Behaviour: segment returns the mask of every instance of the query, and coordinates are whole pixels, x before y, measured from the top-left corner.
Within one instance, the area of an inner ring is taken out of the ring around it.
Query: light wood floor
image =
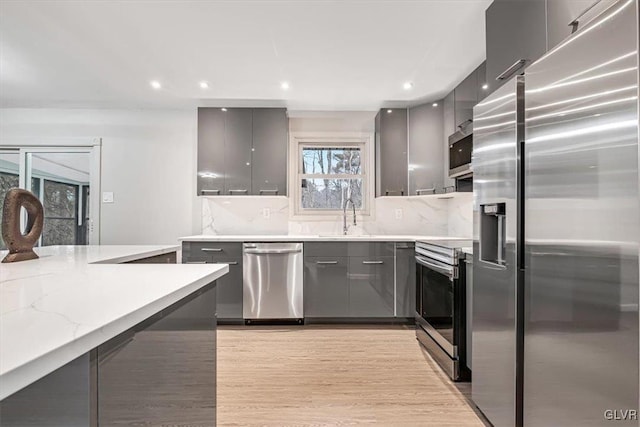
[[[302,327],[220,327],[218,331],[218,414],[218,426],[345,426],[373,424],[383,426],[485,426],[466,397],[470,392],[470,384],[457,385],[448,380],[426,353],[421,351],[412,328],[399,326],[353,327],[333,327],[306,326]]]

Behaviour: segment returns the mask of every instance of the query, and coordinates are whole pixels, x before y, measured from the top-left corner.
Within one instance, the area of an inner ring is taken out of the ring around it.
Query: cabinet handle
[[[385,192],[385,196],[388,196],[391,192],[391,194],[396,193],[400,193],[401,196],[404,196],[404,190],[386,190]]]
[[[519,59],[502,73],[498,76],[496,78],[497,81],[505,80],[513,74],[519,69],[524,66],[527,61],[526,59]]]
[[[362,261],[362,264],[369,265],[375,265],[384,264],[384,261]]]
[[[241,193],[248,193],[248,190],[246,189],[231,189],[227,191],[230,193],[228,194]]]
[[[396,246],[396,249],[412,249],[415,247],[411,246]]]
[[[201,251],[204,252],[221,252],[224,250],[221,248],[201,248]]]
[[[186,264],[206,264],[206,261],[187,261]]]
[[[570,22],[569,21],[568,26],[572,27],[571,34],[575,33],[578,29],[579,24],[579,20],[587,13],[602,1],[600,0],[596,0],[596,1],[585,9],[577,16]]]
[[[461,123],[457,126],[460,131],[464,131],[467,127],[468,126],[473,123],[473,120],[471,119],[467,119],[467,120]]]
[[[436,193],[436,189],[434,186],[433,188],[423,189],[417,189],[416,192],[417,195],[421,195],[423,193],[427,193],[434,194]]]
[[[203,195],[210,194],[214,194],[218,195],[220,194],[220,190],[218,189],[214,190],[201,190],[201,194]]]
[[[316,264],[321,265],[333,265],[338,264],[338,261],[317,261]]]
[[[275,194],[277,195],[279,191],[278,189],[260,189],[259,192],[259,194]]]
[[[213,262],[213,264],[219,264],[234,265],[238,265],[238,262]]]

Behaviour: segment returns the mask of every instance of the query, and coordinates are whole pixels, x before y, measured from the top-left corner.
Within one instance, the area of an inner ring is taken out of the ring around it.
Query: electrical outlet
[[[395,219],[397,220],[401,220],[403,217],[403,210],[400,208],[396,209],[395,210]]]
[[[262,214],[263,218],[268,219],[270,218],[270,208],[263,208],[262,210]]]

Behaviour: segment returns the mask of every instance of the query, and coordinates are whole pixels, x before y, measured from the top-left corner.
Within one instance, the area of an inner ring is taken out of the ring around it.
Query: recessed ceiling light
[[[221,111],[226,112],[227,110],[227,108],[223,108],[225,107],[221,108]]]
[[[389,109],[388,108],[387,113],[392,113],[392,111],[393,110]]]
[[[485,90],[487,90],[489,87],[489,85],[485,83],[485,84],[482,85],[482,89]]]
[[[411,82],[406,82],[403,84],[403,88],[406,90],[409,90],[413,88],[414,84]]]
[[[204,81],[201,81],[199,84],[200,88],[203,89],[208,89],[209,87],[209,86],[208,82]]]
[[[432,104],[432,107],[437,107],[438,105],[438,103],[436,102]]]
[[[150,82],[151,87],[154,89],[158,90],[162,87],[160,82],[156,80],[154,80]]]
[[[290,87],[289,83],[285,81],[286,82],[282,82],[280,86],[281,86],[281,89],[286,90],[288,90]]]

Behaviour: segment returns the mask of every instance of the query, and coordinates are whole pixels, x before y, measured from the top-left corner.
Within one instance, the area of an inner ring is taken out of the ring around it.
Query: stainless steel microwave
[[[466,130],[464,131],[460,130],[450,136],[448,140],[449,144],[449,178],[465,178],[472,175],[472,162],[473,140],[473,133]]]

